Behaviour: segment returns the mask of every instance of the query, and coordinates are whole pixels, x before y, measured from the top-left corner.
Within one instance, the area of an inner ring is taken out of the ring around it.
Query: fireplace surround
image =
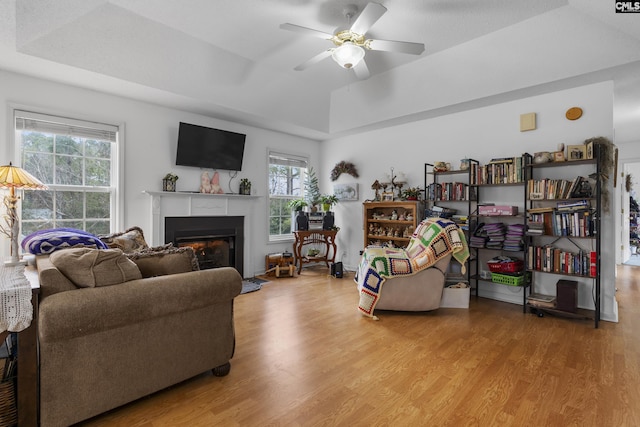
[[[177,191],[169,192],[146,190],[142,192],[149,197],[149,233],[144,233],[151,245],[157,246],[167,242],[173,242],[174,236],[165,237],[165,219],[173,217],[197,218],[202,217],[230,217],[237,216],[244,217],[243,239],[236,236],[236,252],[235,261],[242,268],[243,276],[252,277],[255,273],[254,256],[251,250],[245,250],[241,249],[253,247],[255,234],[252,230],[256,215],[254,204],[261,197],[256,195],[216,194],[207,194]],[[260,268],[265,267],[261,259]],[[237,255],[240,249],[244,254]],[[194,232],[193,228],[187,229]],[[238,244],[243,245],[238,248]]]

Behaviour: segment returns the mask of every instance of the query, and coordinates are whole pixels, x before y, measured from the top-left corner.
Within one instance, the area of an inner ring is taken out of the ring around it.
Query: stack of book
[[[460,228],[464,230],[468,230],[469,229],[468,224],[468,216],[466,215],[456,215],[454,214],[451,218]]]
[[[486,247],[492,249],[503,249],[503,243],[505,240],[505,234],[506,228],[503,223],[490,223],[485,225],[485,229],[487,234],[488,240],[486,243]]]
[[[506,236],[503,245],[503,249],[506,251],[519,251],[523,250],[524,244],[523,238],[524,232],[524,224],[509,224],[507,228]]]
[[[479,223],[475,229],[469,239],[468,246],[476,248],[483,248],[487,239],[487,235],[484,223]]]
[[[556,297],[551,295],[547,295],[538,293],[533,293],[528,296],[527,300],[528,304],[536,307],[545,308],[556,308]]]

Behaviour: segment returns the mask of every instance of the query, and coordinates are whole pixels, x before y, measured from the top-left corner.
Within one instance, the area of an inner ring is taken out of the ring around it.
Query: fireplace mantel
[[[255,210],[252,205],[260,196],[232,194],[206,194],[194,192],[170,192],[146,190],[142,193],[149,195],[151,199],[150,217],[151,231],[151,245],[156,246],[166,243],[164,233],[166,217],[211,216],[245,216],[244,231],[244,248],[252,248],[250,240],[253,235],[251,228],[253,221],[250,217]],[[244,263],[245,267],[253,265],[251,261],[251,251],[244,251]]]
[[[143,193],[153,196],[158,197],[191,197],[214,198],[223,198],[225,199],[230,198],[251,199],[255,199],[259,197],[254,195],[242,195],[233,193],[215,194],[204,193],[194,192],[184,192],[178,191],[174,192],[162,191],[156,191],[144,190]]]

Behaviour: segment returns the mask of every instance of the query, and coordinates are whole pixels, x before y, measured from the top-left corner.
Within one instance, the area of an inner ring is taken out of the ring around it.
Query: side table
[[[17,370],[16,397],[18,421],[18,426],[38,426],[39,402],[39,382],[37,340],[37,323],[39,290],[39,283],[37,269],[28,265],[24,270],[24,274],[31,287],[31,302],[33,309],[32,319],[29,326],[17,332]],[[0,336],[3,340],[10,331],[3,331]]]
[[[294,232],[295,237],[295,241],[293,245],[293,251],[296,264],[298,264],[298,274],[300,274],[304,263],[317,262],[324,262],[328,268],[330,262],[334,262],[337,251],[337,247],[335,241],[337,230],[300,230]],[[303,247],[310,244],[323,245],[325,250],[316,256],[310,256],[302,255]]]

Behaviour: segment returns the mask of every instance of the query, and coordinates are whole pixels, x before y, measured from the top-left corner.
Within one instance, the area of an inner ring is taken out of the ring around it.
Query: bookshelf
[[[407,246],[414,231],[419,223],[423,218],[424,204],[420,201],[408,201],[395,201],[365,202],[363,205],[364,247],[371,245],[398,247],[403,248]]]
[[[425,197],[427,204],[424,216],[439,216],[451,219],[464,231],[468,241],[470,226],[470,216],[475,206],[477,200],[475,187],[471,185],[472,170],[477,170],[479,162],[473,159],[467,159],[467,169],[441,171],[435,170],[434,165],[426,162],[424,175],[425,181]],[[453,283],[463,281],[470,285],[471,270],[467,267],[464,275],[451,265],[445,276],[448,283]]]
[[[526,312],[526,289],[529,285],[529,277],[524,270],[524,236],[523,191],[526,179],[524,165],[524,156],[493,158],[485,165],[472,165],[470,179],[477,198],[477,209],[471,214],[472,230],[468,244],[473,253],[472,262],[474,271],[470,278],[474,280],[477,296],[481,282],[490,283],[521,288],[523,312]],[[490,271],[489,264],[495,265],[495,260],[503,261],[507,265],[518,265],[516,270],[509,269],[497,271]]]
[[[601,193],[600,171],[597,148],[592,159],[534,164],[530,155],[526,156],[525,165],[527,180],[525,201],[526,205],[525,223],[527,227],[525,268],[531,276],[531,289],[526,305],[541,317],[548,313],[574,318],[592,320],[596,329],[599,325],[601,305],[600,261],[601,247],[600,235]],[[591,300],[593,308],[579,308],[581,293],[583,302]],[[584,298],[587,292],[592,298]]]

